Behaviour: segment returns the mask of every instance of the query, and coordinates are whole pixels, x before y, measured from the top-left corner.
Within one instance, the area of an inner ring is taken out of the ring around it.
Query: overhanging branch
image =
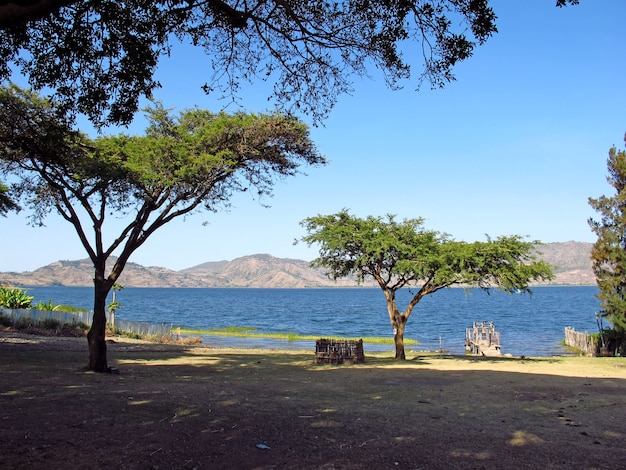
[[[5,29],[25,24],[30,21],[42,19],[47,16],[63,7],[70,5],[77,2],[77,0],[18,0],[12,1],[0,0],[0,29]]]

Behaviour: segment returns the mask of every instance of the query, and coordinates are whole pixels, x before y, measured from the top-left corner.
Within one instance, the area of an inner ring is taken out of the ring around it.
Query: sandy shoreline
[[[606,377],[626,379],[626,358],[600,358],[576,356],[533,357],[523,358],[502,356],[493,358],[440,354],[407,350],[407,361],[401,362],[390,361],[386,368],[419,366],[420,361],[428,360],[429,368],[436,370],[482,370],[548,374],[573,377]],[[309,356],[314,359],[314,350],[267,348],[216,347],[202,344],[191,346],[173,343],[160,343],[118,336],[107,338],[108,354],[114,362],[117,352],[134,352],[157,353],[193,351],[193,354],[201,356],[233,353],[256,355],[260,354]],[[0,349],[13,348],[28,350],[83,351],[87,354],[87,339],[82,337],[41,336],[12,332],[0,331]],[[367,351],[365,356],[390,359],[393,357],[393,352]]]

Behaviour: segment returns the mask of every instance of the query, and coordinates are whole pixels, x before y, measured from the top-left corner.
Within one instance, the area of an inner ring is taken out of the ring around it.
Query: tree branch
[[[63,7],[76,3],[79,0],[18,0],[12,1],[0,0],[0,29],[6,29],[27,23],[30,21],[38,20],[47,16]]]

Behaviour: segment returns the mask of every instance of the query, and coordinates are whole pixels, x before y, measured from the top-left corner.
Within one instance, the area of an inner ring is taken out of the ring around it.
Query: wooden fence
[[[565,327],[565,341],[567,345],[580,351],[588,356],[596,356],[598,351],[597,339],[592,337],[587,331],[583,332],[577,332],[573,327]]]
[[[48,310],[24,309],[7,309],[1,308],[0,313],[14,320],[22,318],[29,318],[36,322],[47,319],[53,319],[58,321],[63,324],[74,324],[83,323],[90,326],[92,322],[93,312],[89,311],[75,312],[68,312]],[[125,321],[115,317],[114,320],[114,327],[125,332],[130,332],[141,335],[170,336],[171,334],[172,324],[154,324],[143,322]],[[107,321],[110,322],[109,314],[107,311]]]

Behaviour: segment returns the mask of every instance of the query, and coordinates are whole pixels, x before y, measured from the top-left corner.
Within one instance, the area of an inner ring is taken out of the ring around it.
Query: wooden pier
[[[479,322],[474,322],[472,328],[467,328],[466,333],[465,346],[468,353],[473,355],[490,356],[501,356],[500,341],[500,333],[495,330],[495,326],[493,321],[481,321]]]

